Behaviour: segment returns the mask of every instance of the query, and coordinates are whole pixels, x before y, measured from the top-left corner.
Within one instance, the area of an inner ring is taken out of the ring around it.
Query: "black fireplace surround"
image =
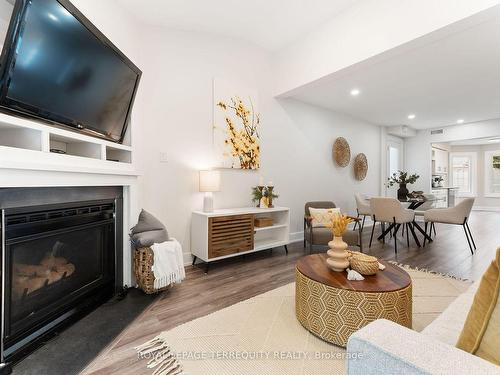
[[[65,187],[61,188],[0,188],[1,238],[2,253],[1,260],[1,341],[0,346],[1,362],[0,369],[8,370],[8,363],[15,362],[28,353],[49,335],[74,321],[104,302],[122,288],[123,212],[122,187]]]

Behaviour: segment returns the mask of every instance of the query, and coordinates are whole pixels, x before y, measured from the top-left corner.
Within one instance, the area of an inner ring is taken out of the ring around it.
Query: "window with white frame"
[[[500,150],[496,151],[485,151],[485,168],[484,172],[485,176],[485,196],[492,197],[500,197]]]
[[[452,152],[450,155],[450,162],[451,166],[450,170],[451,186],[458,188],[458,193],[462,196],[472,196],[475,192],[476,163],[477,157],[476,153],[470,152]]]

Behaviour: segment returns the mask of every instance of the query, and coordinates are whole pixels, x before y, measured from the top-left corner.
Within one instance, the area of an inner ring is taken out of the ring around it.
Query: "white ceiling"
[[[450,34],[441,39],[405,47],[403,52],[391,52],[389,58],[378,57],[319,80],[312,84],[295,90],[291,95],[297,99],[337,111],[381,125],[408,125],[417,129],[431,128],[457,124],[457,119],[463,119],[466,123],[500,117],[500,17],[496,14],[484,22]],[[352,97],[349,93],[352,88],[357,88],[362,92],[356,97]],[[412,113],[417,117],[411,121],[406,117]]]
[[[283,47],[307,33],[353,4],[360,0],[249,0],[245,1],[237,0],[150,0],[139,2],[135,0],[115,0],[144,23],[178,30],[204,32],[237,38],[248,41],[269,50],[273,50]]]

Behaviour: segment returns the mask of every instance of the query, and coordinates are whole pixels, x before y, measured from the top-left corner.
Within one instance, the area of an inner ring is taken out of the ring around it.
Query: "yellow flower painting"
[[[236,94],[215,96],[214,140],[216,151],[221,159],[222,167],[240,169],[245,169],[252,170],[260,168],[260,138],[259,134],[260,124],[260,114],[257,112],[251,95],[241,97]]]

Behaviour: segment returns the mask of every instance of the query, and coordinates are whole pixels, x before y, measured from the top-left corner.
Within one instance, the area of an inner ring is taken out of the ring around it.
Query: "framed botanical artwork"
[[[255,170],[260,168],[260,130],[261,120],[257,100],[257,91],[253,89],[242,87],[220,80],[214,80],[214,86],[213,90],[214,98],[213,135],[215,156],[219,167],[224,168]]]

